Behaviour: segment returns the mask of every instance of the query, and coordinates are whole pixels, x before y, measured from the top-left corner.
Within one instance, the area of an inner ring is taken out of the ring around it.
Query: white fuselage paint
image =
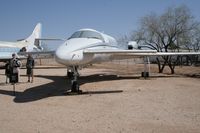
[[[60,46],[58,48],[55,53],[55,58],[57,62],[63,64],[67,66],[76,66],[99,62],[106,61],[110,60],[111,56],[112,55],[105,54],[107,55],[101,54],[84,54],[84,50],[87,49],[118,49],[117,47],[117,43],[115,39],[105,34],[98,32],[94,30],[88,29],[84,29],[79,31],[89,31],[97,33],[101,35],[102,39],[92,38],[88,37],[82,38],[71,38],[67,40]]]

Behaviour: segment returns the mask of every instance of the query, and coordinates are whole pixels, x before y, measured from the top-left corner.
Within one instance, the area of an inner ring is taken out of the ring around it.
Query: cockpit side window
[[[73,34],[72,35],[69,39],[74,38],[79,38],[82,32],[80,31],[78,31]]]
[[[83,33],[81,35],[82,38],[91,38],[98,39],[102,40],[102,37],[99,33],[91,31],[83,31]]]
[[[99,39],[103,41],[104,41],[104,40],[101,34],[97,32],[91,31],[78,31],[74,33],[69,39],[74,38],[90,38]]]

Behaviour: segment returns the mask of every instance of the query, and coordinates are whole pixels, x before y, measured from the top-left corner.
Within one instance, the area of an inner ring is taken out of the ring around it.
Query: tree
[[[186,6],[182,5],[184,6],[174,7],[168,8],[164,13],[160,15],[156,15],[155,13],[145,16],[142,18],[140,24],[140,28],[132,34],[132,39],[138,42],[143,46],[147,46],[158,51],[159,52],[169,52],[167,51],[179,52],[181,48],[185,47],[186,46],[191,45],[191,32],[192,32],[196,29],[199,24],[199,23],[195,21],[189,10]],[[159,72],[162,73],[166,65],[168,65],[171,70],[171,72],[173,75],[176,64],[179,59],[179,57],[173,58],[170,56],[162,56],[161,58],[157,57],[156,59],[158,64]]]
[[[127,49],[128,47],[128,43],[130,40],[128,36],[126,34],[125,36],[121,36],[121,37],[117,39],[118,45],[120,48]]]

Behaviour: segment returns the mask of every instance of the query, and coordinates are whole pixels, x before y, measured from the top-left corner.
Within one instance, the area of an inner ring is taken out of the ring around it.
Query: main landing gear
[[[147,57],[145,56],[143,60],[144,60],[144,70],[141,74],[141,76],[145,78],[145,79],[149,77],[150,69],[150,64],[149,57]],[[147,66],[148,63],[148,68]]]
[[[67,75],[68,77],[71,81],[71,92],[77,93],[81,93],[82,92],[79,88],[79,85],[77,80],[78,80],[79,75],[78,71],[78,67],[76,66],[71,67],[69,70],[68,68]]]

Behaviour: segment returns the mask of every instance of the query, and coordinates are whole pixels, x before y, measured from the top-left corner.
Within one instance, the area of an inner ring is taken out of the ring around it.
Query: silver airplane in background
[[[0,61],[5,61],[11,58],[13,53],[26,52],[42,51],[42,47],[41,47],[39,39],[41,38],[41,30],[42,26],[41,23],[38,23],[35,27],[31,35],[25,39],[22,39],[15,42],[12,42],[0,41]]]

